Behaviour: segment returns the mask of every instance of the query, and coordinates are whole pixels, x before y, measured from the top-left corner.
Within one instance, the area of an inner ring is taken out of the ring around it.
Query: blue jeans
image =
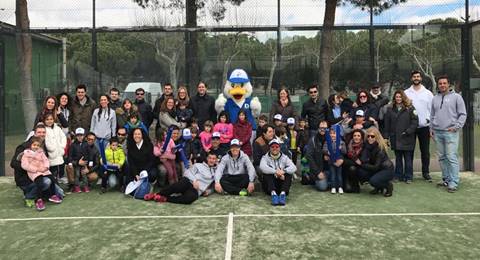
[[[459,132],[451,132],[438,130],[434,130],[434,139],[436,143],[437,152],[442,173],[442,179],[448,183],[448,188],[457,188],[460,180],[459,177],[458,147],[459,141]]]
[[[316,180],[314,185],[317,190],[320,191],[326,191],[328,189],[329,185],[329,179],[330,173],[327,171],[325,171],[324,174],[325,174],[325,178],[320,180]]]
[[[395,166],[395,178],[396,178],[401,181],[413,180],[413,151],[407,151],[395,150],[395,155],[396,159]]]
[[[331,187],[339,189],[337,188],[343,187],[342,171],[342,167],[341,166],[339,167],[335,166],[333,163],[329,163],[330,175],[331,183]]]

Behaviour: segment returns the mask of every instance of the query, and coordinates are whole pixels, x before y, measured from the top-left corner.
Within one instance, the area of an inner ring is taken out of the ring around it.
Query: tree
[[[26,0],[16,0],[16,35],[17,57],[17,61],[20,72],[20,82],[19,82],[22,98],[22,105],[24,113],[24,121],[27,132],[28,131],[33,128],[33,124],[37,113],[37,108],[36,106],[32,88],[32,43],[31,36],[29,32],[29,27],[30,23],[28,15],[28,8]]]
[[[406,0],[325,0],[325,7],[323,27],[321,35],[320,57],[319,78],[319,93],[321,97],[326,98],[329,94],[331,59],[333,51],[332,37],[333,31],[332,29],[334,25],[335,19],[336,7],[341,4],[350,3],[364,10],[368,7],[372,8],[374,14],[378,14],[394,5],[402,2],[406,2]]]

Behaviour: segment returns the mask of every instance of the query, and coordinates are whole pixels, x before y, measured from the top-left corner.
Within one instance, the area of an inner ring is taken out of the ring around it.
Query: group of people
[[[301,114],[297,112],[291,101],[288,89],[279,88],[277,101],[273,103],[269,115],[259,115],[256,131],[247,119],[247,112],[240,109],[237,122],[231,122],[227,112],[216,113],[215,99],[207,93],[207,85],[203,82],[198,83],[196,94],[190,97],[186,87],[180,85],[175,96],[172,84],[164,84],[162,95],[153,107],[145,101],[145,90],[140,88],[135,91],[135,100],[120,100],[119,90],[113,87],[108,94],[99,95],[98,104],[88,96],[86,85],[77,85],[73,99],[68,93],[47,97],[35,120],[34,130],[25,142],[18,146],[11,161],[17,186],[23,190],[26,205],[44,210],[46,201],[61,203],[65,195],[62,186],[72,193],[88,192],[101,179],[100,194],[117,187],[123,192],[138,195],[131,187],[138,188],[141,181],[152,185],[140,198],[147,200],[188,204],[215,191],[219,193],[245,196],[253,193],[258,179],[261,188],[271,199],[272,205],[285,205],[293,179],[301,179],[302,184],[311,185],[319,190],[342,194],[346,192],[358,193],[362,184],[368,183],[374,188],[371,193],[393,196],[393,183],[400,181],[411,183],[413,179],[413,155],[417,136],[420,144],[423,178],[430,182],[429,165],[429,140],[432,135],[436,143],[442,174],[442,185],[450,192],[456,192],[459,183],[458,150],[458,135],[466,120],[466,109],[462,98],[451,87],[447,76],[438,77],[438,94],[434,95],[423,86],[420,72],[415,71],[411,73],[412,86],[405,90],[396,90],[391,101],[384,96],[379,85],[358,92],[356,100],[352,101],[345,92],[333,94],[326,100],[319,97],[317,85],[308,88],[309,99],[303,104]],[[395,164],[389,159],[387,151],[390,147],[395,153]],[[155,119],[157,123],[149,133]]]

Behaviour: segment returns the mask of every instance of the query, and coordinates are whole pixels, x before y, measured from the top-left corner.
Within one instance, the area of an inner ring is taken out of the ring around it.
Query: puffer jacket
[[[122,148],[120,147],[117,148],[117,150],[113,151],[109,146],[105,151],[106,160],[109,165],[114,164],[118,164],[121,168],[125,162],[126,159],[125,154]]]
[[[227,155],[223,156],[216,170],[215,175],[215,182],[220,182],[220,180],[224,174],[233,175],[249,174],[249,181],[254,182],[256,174],[255,173],[255,169],[252,163],[247,155],[241,151],[238,158],[234,159],[231,154],[231,152],[228,152]]]
[[[175,118],[175,116],[172,116],[170,113],[166,112],[160,112],[159,115],[160,127],[164,129],[168,129],[171,125],[174,125],[182,129],[186,127],[186,124],[184,123],[178,122]]]
[[[362,151],[360,155],[360,160],[362,163],[360,167],[372,173],[376,173],[382,170],[393,170],[394,167],[386,152],[379,147],[378,143],[375,142],[374,144],[365,143]]]
[[[418,114],[413,106],[407,107],[408,108],[402,107],[399,111],[396,106],[388,106],[384,121],[385,125],[385,137],[389,139],[393,150],[409,151],[413,151],[415,147],[416,140],[415,135],[416,128],[418,127]]]
[[[198,193],[200,195],[208,189],[214,181],[215,175],[216,167],[211,167],[206,163],[194,163],[193,166],[186,170],[184,174],[184,177],[188,178],[192,184],[195,180],[199,182],[199,186]]]
[[[30,180],[34,181],[38,176],[42,176],[51,175],[49,168],[49,161],[42,149],[35,151],[28,149],[26,149],[23,154],[21,161],[21,165],[23,169],[27,171]]]
[[[67,140],[65,135],[62,130],[58,125],[54,124],[53,127],[46,127],[46,132],[45,143],[47,150],[50,166],[56,166],[60,165],[64,163],[64,159],[63,157],[65,153],[65,148],[67,144]]]
[[[278,169],[282,170],[286,173],[289,174],[293,174],[296,172],[297,168],[290,158],[286,155],[281,153],[278,159],[273,158],[269,152],[262,157],[260,164],[260,169],[263,174],[275,174]]]

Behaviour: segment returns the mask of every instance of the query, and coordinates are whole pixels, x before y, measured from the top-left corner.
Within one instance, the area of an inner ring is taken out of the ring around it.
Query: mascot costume
[[[257,125],[255,119],[261,112],[261,104],[257,97],[251,98],[253,89],[247,74],[243,69],[234,69],[231,74],[225,85],[223,94],[220,94],[215,103],[215,108],[218,113],[225,111],[227,112],[231,123],[236,123],[238,119],[238,114],[241,109],[245,110],[247,115],[247,119],[252,125],[252,131],[253,129],[252,138],[256,131]]]

